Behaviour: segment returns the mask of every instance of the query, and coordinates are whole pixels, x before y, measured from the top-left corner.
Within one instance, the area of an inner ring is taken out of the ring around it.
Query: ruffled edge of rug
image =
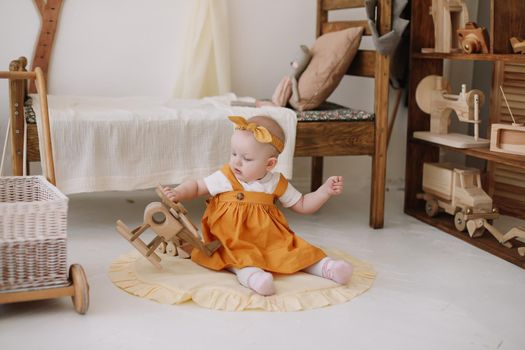
[[[232,289],[218,286],[208,286],[186,291],[180,290],[159,284],[154,284],[139,279],[131,265],[138,259],[143,257],[137,252],[133,252],[122,255],[112,262],[109,268],[108,274],[111,280],[116,286],[130,294],[165,304],[179,304],[190,301],[195,302],[199,306],[211,309],[229,311],[257,310],[272,311],[297,311],[313,309],[344,303],[363,293],[371,287],[376,276],[375,272],[370,264],[347,255],[337,250],[324,249],[327,255],[335,258],[344,259],[351,263],[354,269],[352,279],[347,285],[337,285],[333,287],[298,292],[280,293],[271,296],[265,297],[252,292],[244,294]]]

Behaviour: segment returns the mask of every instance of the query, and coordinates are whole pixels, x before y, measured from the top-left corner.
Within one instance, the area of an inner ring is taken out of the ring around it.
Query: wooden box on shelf
[[[525,126],[521,125],[505,124],[493,123],[491,130],[491,139],[490,150],[492,151],[513,154],[521,155],[525,156]]]
[[[489,104],[490,117],[482,116],[484,122],[490,124],[511,122],[507,117],[506,106],[498,89],[501,84],[510,100],[511,107],[517,110],[518,122],[525,122],[525,55],[514,54],[510,41],[510,37],[525,37],[525,0],[490,0],[489,53],[422,53],[422,49],[434,47],[434,24],[429,12],[433,0],[412,1],[410,58],[409,97],[407,132],[407,145],[405,187],[405,212],[454,236],[519,266],[525,269],[525,257],[519,255],[516,249],[509,249],[488,233],[474,239],[464,232],[458,231],[448,216],[439,214],[430,218],[425,212],[425,201],[417,197],[422,190],[423,164],[440,162],[440,150],[460,153],[486,161],[485,177],[489,180],[484,184],[484,190],[492,197],[494,205],[501,213],[525,219],[525,156],[491,151],[487,148],[470,148],[460,149],[414,138],[414,132],[430,131],[430,117],[418,107],[415,97],[418,84],[429,74],[443,75],[443,60],[468,60],[493,62],[494,72]],[[514,240],[513,247],[525,247],[525,242]],[[480,7],[488,4],[479,3]],[[486,136],[490,138],[490,130]],[[493,225],[498,225],[496,220]]]

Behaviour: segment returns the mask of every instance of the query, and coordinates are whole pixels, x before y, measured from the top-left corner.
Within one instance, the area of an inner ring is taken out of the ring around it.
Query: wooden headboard
[[[47,82],[47,76],[53,45],[58,23],[58,21],[63,0],[48,0],[45,3],[44,0],[34,0],[36,6],[39,12],[41,19],[41,24],[40,31],[33,58],[31,65],[31,70],[34,71],[36,67],[41,67]],[[35,93],[36,91],[35,81],[31,80],[29,84],[29,93]]]

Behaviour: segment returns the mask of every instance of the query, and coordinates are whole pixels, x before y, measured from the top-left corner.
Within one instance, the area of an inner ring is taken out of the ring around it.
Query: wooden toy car
[[[441,210],[451,215],[454,215],[454,222],[455,228],[459,231],[465,231],[469,220],[480,219],[492,220],[499,217],[499,213],[492,206],[492,199],[481,187],[481,183],[480,174],[478,169],[459,167],[449,163],[424,163],[423,170],[423,193],[418,194],[417,197],[426,200],[425,209],[428,216],[433,217]],[[474,230],[468,232],[473,237],[483,234],[485,227],[481,226]]]

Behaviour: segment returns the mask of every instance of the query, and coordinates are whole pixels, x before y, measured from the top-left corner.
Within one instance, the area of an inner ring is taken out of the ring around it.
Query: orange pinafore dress
[[[317,262],[326,256],[322,250],[310,244],[294,234],[289,227],[285,217],[275,204],[276,199],[283,195],[288,185],[287,181],[282,174],[273,194],[259,192],[245,191],[234,175],[229,166],[225,165],[221,170],[232,185],[233,191],[220,193],[210,199],[202,220],[202,230],[203,238],[206,243],[218,239],[223,245],[210,257],[195,248],[192,252],[192,260],[205,267],[215,270],[220,270],[231,267],[241,268],[251,266],[258,267],[266,271],[287,274],[295,273]]]

